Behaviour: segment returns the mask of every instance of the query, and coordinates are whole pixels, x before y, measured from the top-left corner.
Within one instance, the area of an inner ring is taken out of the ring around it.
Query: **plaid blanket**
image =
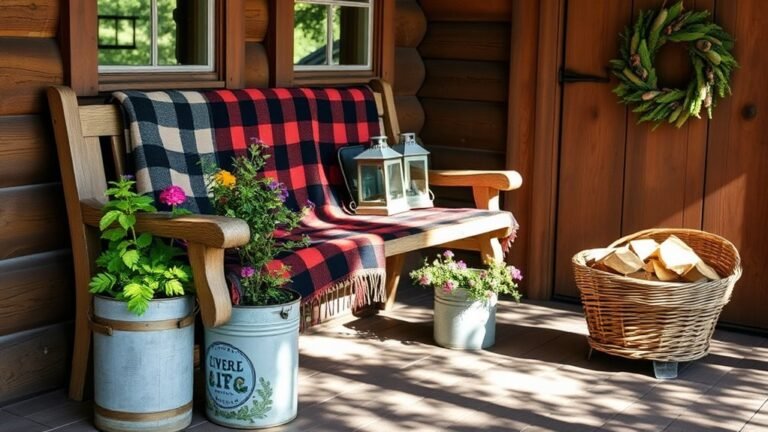
[[[263,174],[286,184],[290,193],[285,205],[297,209],[312,201],[315,209],[302,220],[302,227],[294,235],[310,235],[311,246],[276,258],[274,265],[285,264],[291,267],[291,288],[302,294],[305,310],[315,321],[319,305],[334,307],[339,304],[328,300],[341,299],[354,292],[356,306],[384,300],[384,241],[487,215],[488,211],[469,209],[420,209],[393,216],[351,216],[343,210],[340,199],[345,193],[337,152],[341,146],[367,143],[370,137],[380,133],[377,113],[373,96],[368,88],[316,89],[302,88],[194,91],[120,92],[114,94],[124,109],[139,191],[153,193],[157,202],[161,190],[172,184],[182,187],[191,199],[187,208],[193,212],[212,213],[200,161],[213,157],[222,168],[230,170],[233,156],[244,154],[253,137],[269,145],[271,156]],[[334,311],[326,310],[324,315],[332,315]]]

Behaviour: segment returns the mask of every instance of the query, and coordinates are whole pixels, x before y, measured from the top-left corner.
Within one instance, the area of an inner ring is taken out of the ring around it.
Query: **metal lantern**
[[[387,136],[376,136],[371,138],[371,143],[370,147],[354,158],[357,163],[358,191],[358,197],[356,213],[361,214],[390,215],[409,210],[408,204],[404,190],[404,180],[402,160],[402,156],[387,145]]]
[[[428,162],[427,157],[430,153],[417,143],[415,133],[400,133],[400,143],[392,148],[403,155],[404,173],[406,189],[406,197],[410,208],[426,208],[433,207],[433,201],[430,195],[428,176]]]

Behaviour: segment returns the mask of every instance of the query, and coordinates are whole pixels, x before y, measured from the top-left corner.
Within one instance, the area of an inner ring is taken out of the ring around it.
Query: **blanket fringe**
[[[346,310],[354,310],[364,306],[386,301],[386,293],[385,284],[386,272],[382,269],[368,269],[353,273],[343,280],[317,292],[302,301],[301,312],[301,331],[318,324],[326,318],[330,318]]]

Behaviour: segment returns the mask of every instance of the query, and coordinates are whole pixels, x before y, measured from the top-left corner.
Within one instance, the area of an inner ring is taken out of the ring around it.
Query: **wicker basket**
[[[614,242],[611,247],[619,246],[635,239],[650,238],[662,243],[669,235],[675,235],[689,245],[705,262],[713,267],[724,279],[698,283],[676,283],[647,281],[614,274],[594,269],[586,265],[587,250],[577,253],[572,259],[576,283],[579,289],[589,330],[589,343],[591,347],[603,352],[629,358],[671,362],[691,361],[703,357],[708,353],[711,337],[723,306],[729,302],[735,282],[741,277],[741,259],[733,244],[721,237],[697,230],[683,229],[650,229],[627,236]]]

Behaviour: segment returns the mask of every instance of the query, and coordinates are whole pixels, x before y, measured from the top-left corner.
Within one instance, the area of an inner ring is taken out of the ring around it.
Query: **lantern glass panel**
[[[403,192],[402,171],[402,167],[400,163],[396,162],[387,165],[387,171],[389,183],[389,199],[392,200],[403,198],[404,194]]]
[[[384,173],[382,167],[379,165],[359,165],[361,181],[360,189],[361,193],[361,201],[374,202],[384,202],[385,197],[384,192]]]
[[[409,196],[427,195],[427,178],[426,159],[418,159],[416,160],[409,160],[407,163],[409,176],[407,192]]]

